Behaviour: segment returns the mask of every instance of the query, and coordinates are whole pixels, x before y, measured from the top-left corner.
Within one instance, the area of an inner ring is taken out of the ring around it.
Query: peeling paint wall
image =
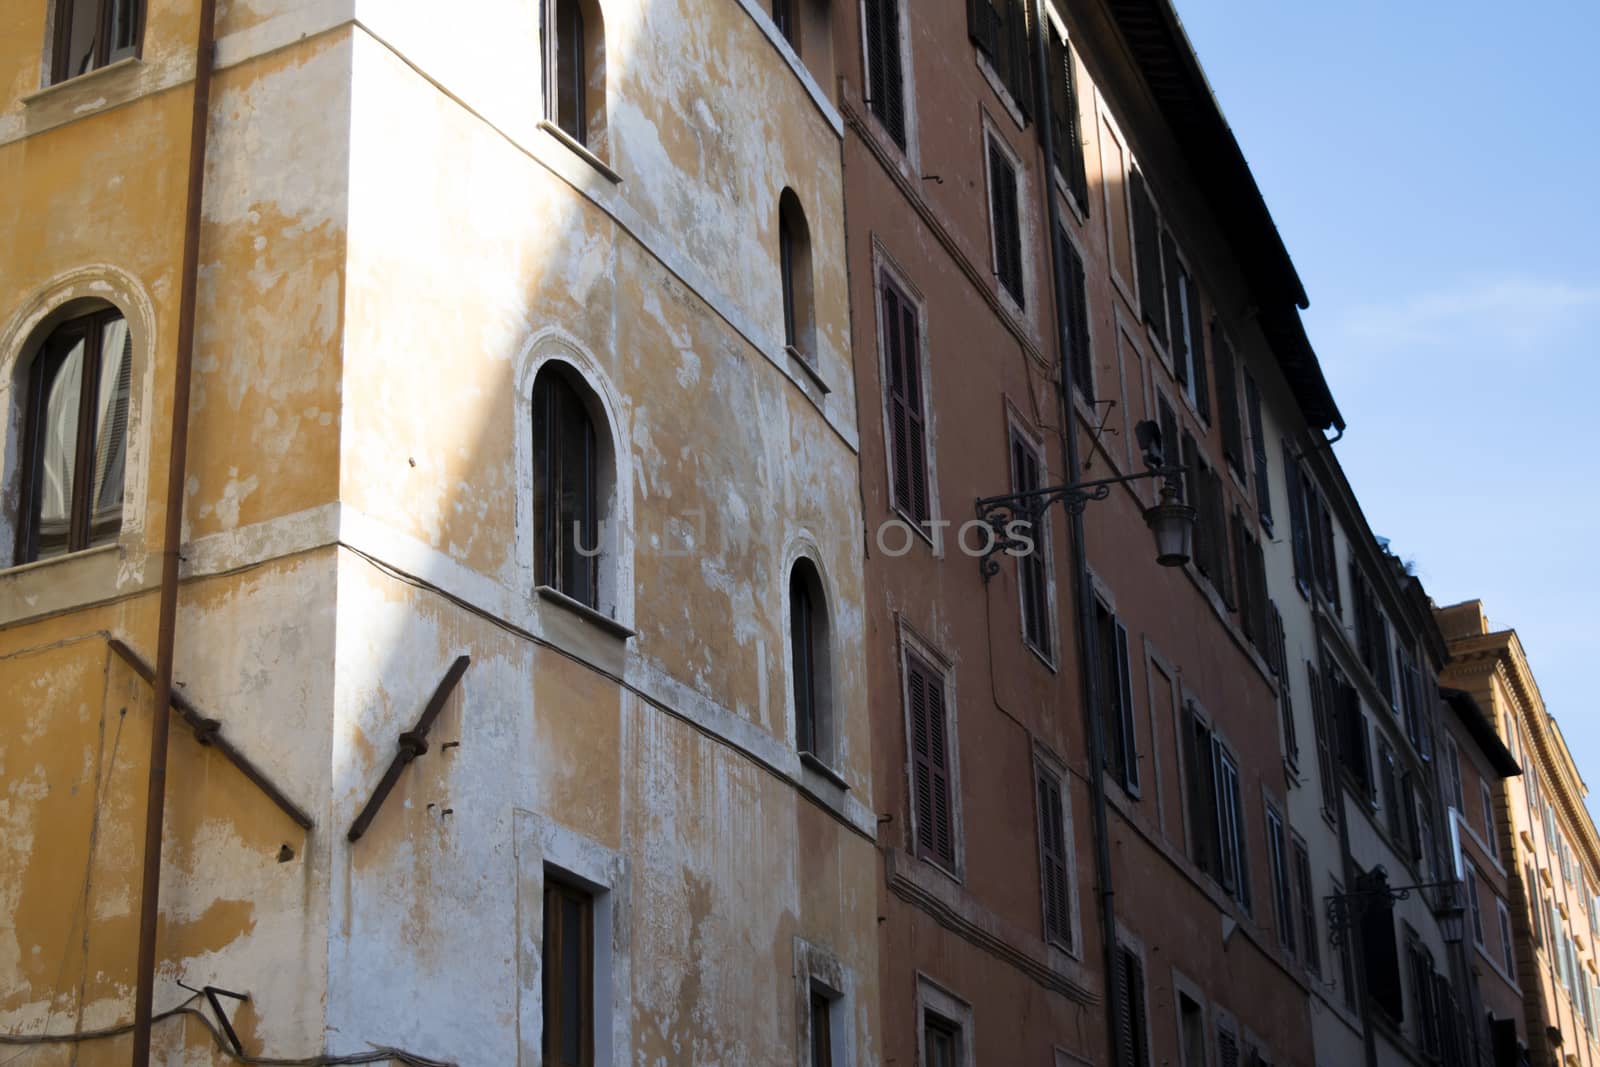
[[[795,1062],[805,1038],[793,1004],[805,943],[848,978],[852,1063],[876,1063],[875,871],[865,690],[855,410],[848,326],[838,119],[754,11],[738,4],[605,0],[606,158],[617,184],[541,127],[537,5],[477,1],[447,20],[422,3],[221,2],[205,199],[176,677],[184,693],[317,824],[305,834],[217,753],[174,724],[164,852],[157,1009],[183,1001],[178,979],[250,992],[232,1014],[248,1053],[286,1057],[388,1044],[470,1065],[540,1061],[540,899],[549,864],[606,885],[606,1048],[615,1064]],[[18,396],[34,349],[87,296],[122,306],[134,328],[136,380],[129,516],[117,545],[0,574],[0,820],[8,831],[0,850],[0,1033],[65,1033],[130,1019],[151,697],[108,645],[115,636],[153,660],[196,4],[152,0],[141,60],[38,93],[48,0],[24,0],[0,16],[0,223],[12,251],[0,263],[0,450],[8,562],[18,503]],[[531,498],[532,379],[550,357],[572,363],[606,410],[616,460],[602,605],[623,632],[534,593]],[[837,783],[797,757],[788,660],[788,567],[801,552],[816,562],[827,592]],[[787,186],[805,206],[815,273],[815,375],[784,351],[777,251],[777,198]],[[344,834],[452,660],[473,657],[419,756],[356,844]],[[157,1063],[225,1063],[199,1020],[184,1016],[156,1026]],[[128,1039],[26,1049],[19,1063],[125,1063]],[[485,22],[502,60],[484,62]]]

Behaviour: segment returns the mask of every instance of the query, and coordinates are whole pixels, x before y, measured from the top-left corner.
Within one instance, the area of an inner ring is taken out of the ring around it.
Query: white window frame
[[[801,1036],[797,1050],[796,1067],[811,1067],[813,1045],[811,999],[813,992],[820,992],[829,1001],[830,1061],[835,1067],[855,1067],[854,1026],[858,977],[831,952],[821,946],[797,936],[794,940],[796,990],[797,1031]]]
[[[961,1050],[961,1060],[957,1067],[976,1067],[973,1021],[973,1010],[971,1005],[927,975],[919,971],[917,977],[916,1017],[917,1061],[919,1065],[927,1065],[927,1052],[925,1046],[926,1015],[930,1012],[949,1020],[958,1027]]]
[[[512,812],[518,901],[517,914],[518,1033],[520,1062],[540,1062],[544,1022],[542,973],[544,895],[548,867],[559,873],[562,880],[592,893],[593,981],[593,1046],[595,1067],[626,1067],[631,1044],[630,874],[626,856],[535,812],[517,809]]]
[[[1034,229],[1030,215],[1032,209],[1028,173],[1021,159],[986,111],[982,112],[983,144],[983,168],[985,180],[985,212],[989,233],[989,262],[996,292],[1003,306],[1017,319],[1026,321],[1036,298],[1033,262]],[[991,147],[997,148],[1011,166],[1014,175],[1017,209],[1018,239],[1022,290],[1020,302],[1009,291],[999,277],[999,233],[993,211],[993,192],[996,179],[991,166]]]

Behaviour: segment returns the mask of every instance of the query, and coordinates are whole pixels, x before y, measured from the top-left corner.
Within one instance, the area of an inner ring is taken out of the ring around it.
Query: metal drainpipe
[[[1082,512],[1068,508],[1074,603],[1077,610],[1077,644],[1084,716],[1088,743],[1089,778],[1103,956],[1109,1064],[1120,1064],[1116,1021],[1120,1016],[1119,989],[1116,979],[1116,921],[1104,777],[1104,746],[1093,665],[1096,661],[1093,609]],[[1040,182],[1045,194],[1060,368],[1058,392],[1061,410],[1060,431],[1068,481],[1077,479],[1080,466],[1072,399],[1075,387],[1068,332],[1066,277],[1060,244],[1061,220],[1053,173],[1055,154],[1049,111],[1051,99],[1047,37],[1049,22],[1044,0],[1039,0],[1033,9],[1036,27],[1033,63],[1039,118],[1035,120],[1044,157],[1044,180]]]
[[[167,755],[172,684],[194,338],[196,321],[201,213],[214,50],[216,0],[201,0],[197,37],[179,315],[173,388],[166,509],[162,546],[162,567],[141,897],[132,1063],[133,1067],[148,1067],[150,1053]]]

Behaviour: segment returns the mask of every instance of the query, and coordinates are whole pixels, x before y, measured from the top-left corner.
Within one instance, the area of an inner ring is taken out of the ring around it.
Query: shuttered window
[[[1118,981],[1117,1032],[1118,1063],[1127,1067],[1148,1067],[1149,1059],[1145,978],[1143,961],[1136,952],[1126,946],[1119,946],[1117,954]]]
[[[1313,573],[1310,519],[1304,474],[1289,444],[1285,442],[1283,446],[1285,475],[1288,489],[1291,529],[1292,553],[1296,580],[1303,595],[1309,596],[1313,580]]]
[[[1268,658],[1271,669],[1277,679],[1283,749],[1285,758],[1291,768],[1298,769],[1300,758],[1298,730],[1293,708],[1292,695],[1292,684],[1287,657],[1284,626],[1281,613],[1275,603],[1269,600],[1271,650]]]
[[[773,22],[783,36],[790,45],[798,50],[799,41],[797,21],[795,15],[795,5],[798,0],[772,0],[771,10]]]
[[[1063,232],[1058,234],[1066,276],[1066,305],[1064,313],[1068,329],[1069,355],[1075,390],[1086,399],[1093,400],[1095,395],[1088,308],[1087,277],[1084,262],[1075,245]]]
[[[1219,1026],[1217,1033],[1218,1043],[1218,1067],[1240,1067],[1240,1048],[1238,1038],[1232,1030]]]
[[[1024,641],[1048,661],[1054,660],[1052,623],[1049,592],[1049,525],[1042,520],[1038,523],[1024,522],[1025,534],[1034,543],[1031,551],[1017,558]],[[1041,459],[1034,447],[1019,434],[1013,432],[1011,439],[1013,492],[1019,493],[1032,492],[1042,487]]]
[[[1056,166],[1063,176],[1078,207],[1087,218],[1089,212],[1089,199],[1087,191],[1085,152],[1081,129],[1075,65],[1070,45],[1051,26],[1049,35],[1050,55],[1051,116]]]
[[[888,277],[883,276],[880,286],[890,440],[888,444],[892,473],[892,505],[919,528],[929,520],[929,492],[927,466],[926,420],[923,402],[922,373],[922,341],[917,308]]]
[[[903,64],[900,33],[900,0],[863,0],[865,13],[868,108],[879,120],[895,144],[903,150],[906,146],[906,135]]]
[[[1096,640],[1098,655],[1098,692],[1101,705],[1106,769],[1111,778],[1127,791],[1136,795],[1139,789],[1139,760],[1135,715],[1131,693],[1131,674],[1127,630],[1105,603],[1097,598],[1095,602]]]
[[[1294,886],[1301,944],[1303,948],[1302,959],[1314,976],[1321,978],[1320,942],[1317,913],[1317,899],[1313,885],[1308,849],[1305,842],[1296,837],[1292,845]]]
[[[1312,703],[1313,722],[1317,749],[1319,780],[1322,797],[1322,811],[1330,818],[1336,818],[1338,810],[1338,793],[1337,770],[1333,740],[1332,710],[1328,705],[1327,693],[1318,671],[1311,662],[1307,661],[1306,666]]]
[[[1268,854],[1279,942],[1285,953],[1293,956],[1296,952],[1297,928],[1292,896],[1285,832],[1282,817],[1269,806],[1266,811]]]
[[[1215,362],[1218,418],[1221,431],[1224,459],[1241,478],[1245,474],[1244,455],[1244,440],[1238,394],[1236,359],[1231,343],[1214,321],[1212,327],[1212,354]]]
[[[22,564],[116,542],[121,532],[131,377],[131,335],[123,315],[110,308],[64,322],[51,332],[30,364],[22,399],[22,484],[19,534],[14,562]]]
[[[1167,344],[1165,299],[1163,294],[1160,230],[1159,220],[1141,171],[1136,166],[1129,170],[1130,194],[1132,204],[1138,297],[1144,319],[1153,329],[1163,345]]]
[[[926,1067],[963,1067],[961,1030],[958,1024],[929,1010],[924,1016],[923,1047]]]
[[[1045,938],[1067,949],[1072,950],[1071,892],[1067,851],[1069,846],[1060,781],[1054,774],[1041,767],[1036,771],[1041,873]]]
[[[1212,417],[1208,363],[1205,347],[1201,299],[1198,285],[1190,275],[1182,272],[1183,303],[1188,341],[1187,346],[1190,368],[1190,394],[1202,419],[1209,423]]]
[[[968,0],[969,35],[978,50],[986,59],[1025,118],[1032,114],[1032,82],[1031,41],[1026,0]]]
[[[1244,388],[1251,440],[1257,507],[1262,524],[1270,531],[1273,525],[1273,514],[1266,441],[1264,431],[1260,394],[1254,378],[1246,371],[1244,377]]]
[[[599,455],[596,429],[584,399],[568,374],[551,364],[536,377],[533,393],[534,491],[536,582],[555,589],[592,608],[598,607],[599,587]]]
[[[1191,858],[1248,912],[1252,905],[1246,833],[1247,824],[1239,771],[1235,757],[1202,718],[1192,702],[1186,703],[1180,717],[1181,742],[1184,765],[1186,805],[1190,830]]]
[[[1025,305],[1017,171],[1004,151],[991,137],[988,141],[991,225],[993,236],[995,272],[1002,286],[1020,307]]]
[[[955,838],[950,744],[943,677],[913,652],[906,655],[908,715],[910,734],[913,812],[915,823],[915,847],[918,855],[949,869],[955,866]]]

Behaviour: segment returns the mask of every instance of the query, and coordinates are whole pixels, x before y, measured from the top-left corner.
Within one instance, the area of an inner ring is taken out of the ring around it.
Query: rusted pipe
[[[204,715],[186,696],[174,689],[171,694],[170,705],[194,731],[199,743],[215,748],[294,822],[304,830],[311,830],[314,822],[305,811],[293,802],[246,756],[221,735],[221,722]],[[121,640],[110,639],[110,649],[147,683],[154,684],[155,673],[151,666]]]
[[[413,728],[399,735],[399,748],[384,775],[348,832],[347,839],[353,843],[363,836],[407,765],[428,749],[426,737],[449,696],[470,664],[470,657],[463,655],[455,659]]]
[[[150,1055],[166,772],[173,668],[194,339],[196,330],[200,232],[214,49],[216,0],[200,0],[196,43],[181,284],[173,387],[166,508],[161,554],[162,562],[154,688],[155,692],[147,798],[131,1067],[148,1067]]]

